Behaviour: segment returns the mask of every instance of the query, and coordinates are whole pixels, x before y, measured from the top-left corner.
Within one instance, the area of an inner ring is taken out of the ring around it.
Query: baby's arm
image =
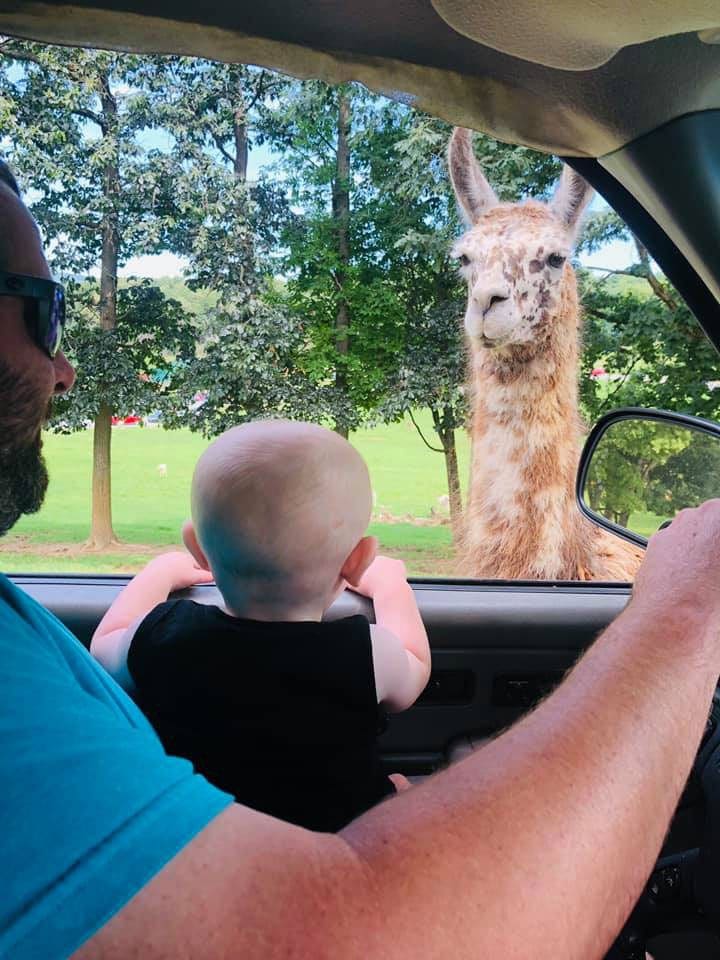
[[[400,561],[380,556],[375,559],[354,589],[373,600],[376,622],[371,628],[374,667],[378,699],[394,712],[398,712],[412,705],[427,684],[430,675],[431,657],[427,635],[411,587],[407,582],[404,564]]]
[[[105,668],[118,683],[126,689],[132,688],[132,681],[127,668],[127,655],[135,631],[140,623],[154,607],[166,600],[170,593],[203,582],[212,582],[211,572],[199,568],[189,553],[178,551],[156,557],[124,588],[108,610],[93,635],[90,649],[92,654]]]

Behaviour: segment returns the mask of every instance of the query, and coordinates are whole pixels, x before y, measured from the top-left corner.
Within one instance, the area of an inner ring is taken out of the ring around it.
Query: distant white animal
[[[163,478],[167,477],[167,465],[163,463],[157,465],[157,471],[160,477]]]

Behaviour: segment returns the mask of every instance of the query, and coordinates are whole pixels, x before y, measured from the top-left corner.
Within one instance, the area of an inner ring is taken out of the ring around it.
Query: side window
[[[574,501],[574,475],[585,428],[611,407],[633,403],[717,416],[712,350],[680,299],[618,217],[555,158],[460,131],[438,120],[349,84],[334,88],[252,67],[187,58],[136,56],[7,40],[0,55],[0,98],[4,120],[3,156],[12,164],[41,226],[55,274],[68,285],[67,351],[78,372],[77,387],[55,404],[43,445],[52,480],[44,508],[23,520],[0,544],[0,564],[10,572],[134,572],[156,553],[179,545],[194,464],[210,438],[239,422],[276,415],[319,422],[347,436],[369,462],[375,499],[371,527],[384,552],[405,559],[410,575],[502,579],[615,579],[632,576],[637,560],[618,540],[610,546],[581,518]],[[623,514],[653,511],[624,489]]]

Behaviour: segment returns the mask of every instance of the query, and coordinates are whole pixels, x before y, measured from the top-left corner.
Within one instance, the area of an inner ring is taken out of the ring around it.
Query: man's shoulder
[[[0,740],[0,780],[3,784],[4,872],[15,881],[5,885],[0,908],[0,955],[18,957],[67,956],[135,893],[232,800],[193,774],[189,762],[167,756],[145,717],[64,626],[6,578],[0,578],[0,697],[3,719]],[[71,896],[78,896],[81,907],[67,911]]]
[[[0,644],[18,653],[28,649],[42,648],[48,651],[63,650],[79,646],[79,642],[61,622],[28,594],[0,573]]]
[[[29,711],[18,709],[22,700],[32,703],[35,722],[42,717],[49,718],[54,709],[88,709],[90,704],[122,728],[151,731],[149,725],[142,713],[62,622],[8,578],[0,575],[0,686],[5,704],[18,704],[15,719],[19,724]]]

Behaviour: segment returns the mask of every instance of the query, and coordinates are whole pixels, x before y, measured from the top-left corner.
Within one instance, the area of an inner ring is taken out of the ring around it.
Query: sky
[[[186,261],[172,253],[166,252],[158,255],[132,258],[119,271],[120,276],[141,276],[153,278],[182,276]],[[623,269],[635,261],[635,252],[631,241],[613,241],[592,254],[582,254],[579,259],[582,266],[602,268],[613,270]],[[266,165],[274,159],[271,153],[264,146],[250,152],[248,164],[248,179],[256,179],[261,167]],[[608,207],[600,197],[596,197],[590,207],[590,212],[598,212]]]

